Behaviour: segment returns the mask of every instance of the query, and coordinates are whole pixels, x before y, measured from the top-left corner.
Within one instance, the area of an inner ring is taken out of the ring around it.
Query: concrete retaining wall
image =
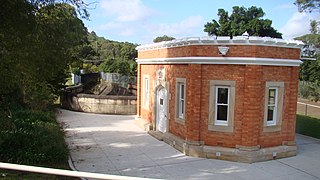
[[[61,108],[77,111],[94,113],[109,114],[135,115],[137,110],[137,97],[135,96],[100,96],[88,94],[78,94],[70,92],[63,92],[61,98]]]

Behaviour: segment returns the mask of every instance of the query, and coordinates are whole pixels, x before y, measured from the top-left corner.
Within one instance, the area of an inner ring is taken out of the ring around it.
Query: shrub
[[[35,82],[35,83],[31,85],[26,87],[24,93],[24,102],[30,109],[35,110],[41,110],[43,111],[51,107],[55,99],[55,97],[52,93],[53,90],[51,89],[49,85],[45,83]]]
[[[301,115],[297,115],[296,124],[296,131],[297,133],[313,137],[318,138],[320,138],[320,130],[319,132],[320,126],[320,119],[314,118],[307,116]]]
[[[53,112],[30,111],[26,110],[22,110],[13,112],[12,116],[7,123],[12,125],[0,129],[0,161],[14,163],[35,165],[56,164],[67,162],[68,154],[67,146],[64,141],[64,137],[58,125],[55,121],[55,117]],[[2,117],[0,123],[9,120]]]

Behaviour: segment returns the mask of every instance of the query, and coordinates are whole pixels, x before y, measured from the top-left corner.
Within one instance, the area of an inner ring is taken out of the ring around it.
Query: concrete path
[[[66,141],[71,151],[71,155],[75,168],[81,171],[103,173],[118,175],[167,179],[221,179],[226,180],[235,179],[239,180],[250,179],[294,179],[298,180],[307,179],[320,179],[320,140],[307,137],[301,135],[297,135],[298,150],[298,155],[294,157],[258,163],[248,164],[209,159],[190,157],[186,156],[165,143],[157,140],[149,135],[138,127],[133,122],[134,116],[101,115],[75,112],[62,110],[57,119],[63,126],[66,133]]]

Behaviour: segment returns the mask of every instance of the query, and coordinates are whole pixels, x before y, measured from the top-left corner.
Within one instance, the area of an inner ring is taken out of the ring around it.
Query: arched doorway
[[[167,90],[163,87],[162,87],[158,89],[156,96],[156,131],[161,131],[159,132],[165,133],[167,130]]]

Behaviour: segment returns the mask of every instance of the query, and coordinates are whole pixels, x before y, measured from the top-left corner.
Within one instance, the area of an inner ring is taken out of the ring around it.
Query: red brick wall
[[[139,80],[144,74],[148,74],[150,78],[150,99],[149,111],[140,107],[140,101],[138,104],[138,115],[150,122],[154,121],[152,114],[152,106],[154,90],[154,86],[156,78],[156,71],[161,68],[165,68],[166,80],[169,84],[169,96],[171,97],[169,101],[169,132],[174,134],[184,139],[192,141],[202,141],[207,145],[229,147],[235,147],[236,145],[269,147],[279,145],[286,141],[294,141],[295,133],[295,117],[297,97],[297,89],[298,67],[270,66],[246,65],[207,65],[191,64],[187,65],[139,65],[138,72],[138,87],[141,89],[141,83]],[[235,110],[234,117],[234,129],[233,133],[218,132],[208,130],[210,84],[210,80],[230,80],[236,82]],[[284,82],[284,100],[282,116],[282,127],[281,131],[275,132],[263,132],[264,108],[264,97],[266,81],[279,81]],[[229,46],[233,48],[227,56],[243,57],[241,56],[256,57],[269,57],[287,59],[299,59],[300,53],[300,49],[256,46],[246,46],[246,53],[243,54],[243,47],[239,46]],[[190,46],[139,52],[139,58],[148,58],[182,56],[190,56],[190,54],[197,56],[210,56],[217,55],[216,47],[208,46]],[[184,125],[175,121],[175,78],[186,78],[186,119]],[[141,90],[138,90],[138,102],[141,98]]]
[[[278,132],[270,133],[264,133],[260,128],[260,137],[258,141],[262,147],[266,147],[278,145],[285,141],[294,141],[295,137],[295,130],[296,114],[297,98],[298,80],[297,82],[299,67],[280,67],[264,66],[263,69],[263,81],[284,81],[284,100],[282,118],[282,130]]]
[[[149,81],[150,85],[149,83],[150,90],[149,88],[150,95],[149,99],[150,103],[149,105],[149,109],[141,108],[141,113],[140,113],[142,118],[148,120],[149,123],[151,123],[155,124],[155,120],[152,116],[153,104],[151,103],[155,101],[153,95],[155,92],[156,71],[159,69],[164,67],[166,70],[166,78],[165,78],[169,83],[169,89],[168,94],[170,94],[171,98],[169,101],[169,115],[168,113],[169,121],[169,131],[176,135],[181,137],[184,138],[186,137],[185,125],[182,124],[175,121],[175,93],[176,95],[175,88],[175,78],[187,78],[188,73],[187,68],[188,70],[188,65],[138,65],[141,66],[141,72],[140,74],[142,78],[144,74],[150,75],[149,76],[150,80]],[[140,90],[139,92],[141,97],[142,95],[142,91]],[[138,102],[138,106],[140,106],[142,102]]]
[[[296,59],[300,57],[300,49],[294,48],[287,48],[279,47],[265,46],[243,45],[230,45],[226,47],[230,48],[226,56],[224,57],[247,57],[270,58],[292,59]],[[145,51],[141,51],[137,54],[139,59],[154,58],[162,58],[183,57],[195,57],[199,56],[204,57],[221,57],[218,52],[218,46],[208,45],[201,45],[195,46],[188,46],[176,47],[165,49],[160,49]]]
[[[244,91],[244,85],[245,81],[244,77],[245,73],[245,65],[202,65],[202,74],[204,75],[201,82],[202,89],[201,102],[201,140],[205,142],[208,145],[229,147],[233,147],[241,142],[242,124],[243,115]],[[233,133],[216,132],[208,130],[209,107],[210,85],[210,80],[228,80],[236,82],[235,103],[234,124],[235,128]]]

